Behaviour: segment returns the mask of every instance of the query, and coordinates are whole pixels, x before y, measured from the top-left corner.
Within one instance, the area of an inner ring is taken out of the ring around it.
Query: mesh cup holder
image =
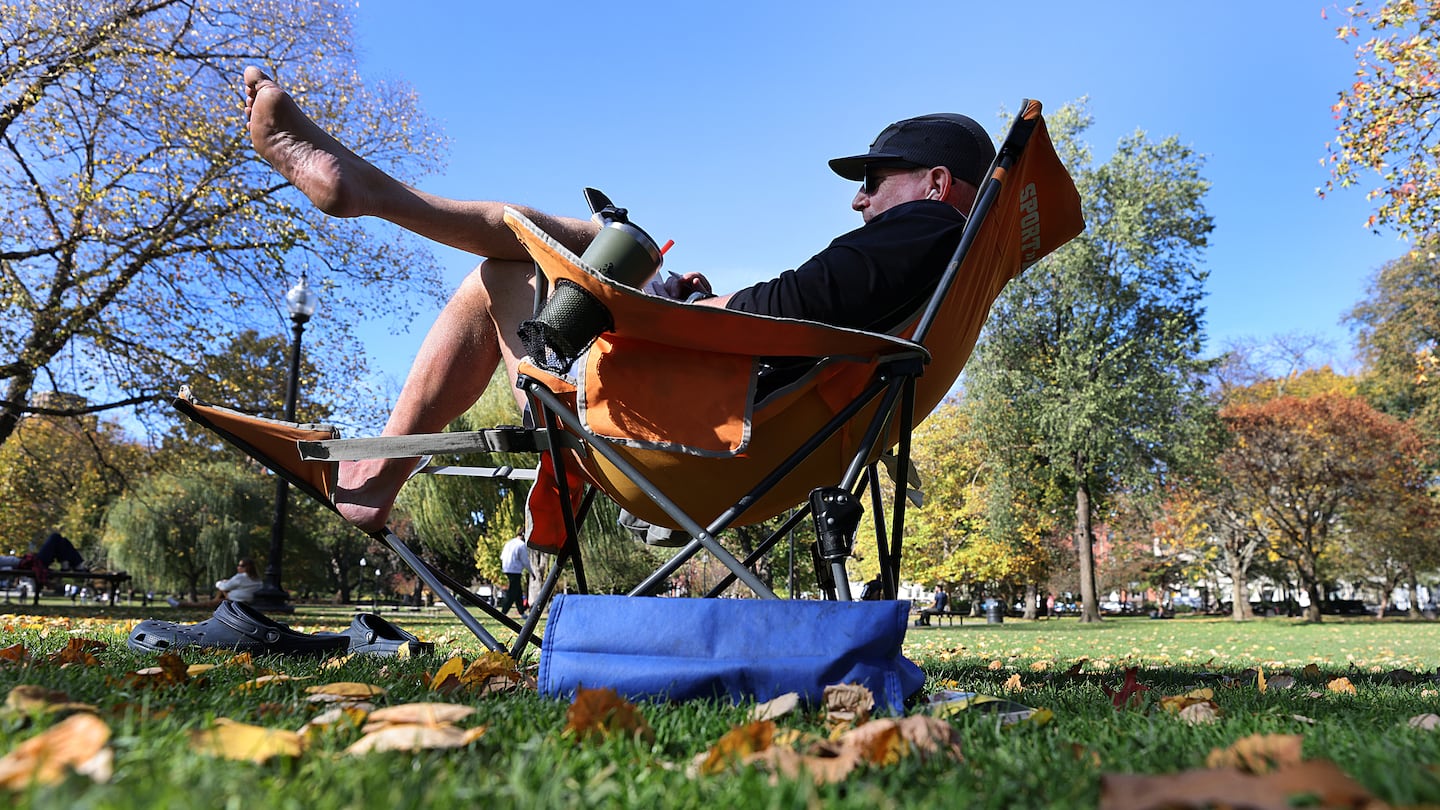
[[[557,282],[555,290],[537,316],[522,323],[518,332],[531,361],[540,367],[555,374],[565,374],[576,360],[602,332],[613,330],[613,320],[607,308],[582,288],[569,280],[562,279]]]

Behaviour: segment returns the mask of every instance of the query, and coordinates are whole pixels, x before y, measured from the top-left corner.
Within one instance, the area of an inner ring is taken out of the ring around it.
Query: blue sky
[[[419,185],[449,196],[514,201],[584,217],[581,186],[602,188],[659,240],[675,239],[666,268],[703,271],[724,292],[796,265],[861,220],[848,206],[855,185],[828,172],[826,158],[863,151],[883,126],[902,117],[937,111],[964,111],[999,132],[1002,111],[1034,97],[1051,109],[1085,96],[1096,122],[1087,135],[1098,163],[1108,157],[1118,138],[1140,128],[1156,140],[1173,134],[1208,158],[1203,174],[1214,184],[1206,202],[1216,225],[1208,252],[1207,338],[1213,352],[1230,341],[1297,333],[1322,337],[1334,346],[1324,359],[1349,367],[1352,338],[1340,319],[1362,297],[1373,270],[1406,250],[1393,234],[1374,235],[1362,226],[1371,209],[1360,188],[1317,199],[1327,174],[1321,162],[1335,126],[1329,109],[1354,72],[1353,46],[1334,37],[1343,9],[1315,0],[1271,0],[1185,4],[1158,2],[882,2],[584,2],[519,3],[365,0],[356,13],[356,38],[365,77],[400,79],[417,89],[423,107],[453,141],[449,164]],[[399,383],[430,319],[424,314],[409,333],[395,339],[377,328],[371,348],[375,370]],[[441,247],[436,253],[453,288],[475,259]]]

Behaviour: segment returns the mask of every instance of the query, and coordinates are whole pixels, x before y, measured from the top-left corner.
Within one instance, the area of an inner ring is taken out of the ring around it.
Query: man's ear
[[[930,198],[944,201],[950,193],[951,189],[954,184],[954,179],[947,167],[940,166],[931,168],[927,177],[930,188]]]

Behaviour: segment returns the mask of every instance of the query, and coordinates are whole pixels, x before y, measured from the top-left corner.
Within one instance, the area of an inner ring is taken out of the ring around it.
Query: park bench
[[[121,586],[133,578],[126,572],[70,571],[48,570],[44,573],[46,581],[61,580],[102,581],[108,583],[109,596],[108,600],[111,607],[115,606]],[[39,605],[41,585],[34,570],[15,568],[0,568],[0,579],[29,578],[34,584],[32,605]]]

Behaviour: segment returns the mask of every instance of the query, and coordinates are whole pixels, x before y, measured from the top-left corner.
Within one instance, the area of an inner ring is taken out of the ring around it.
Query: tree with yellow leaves
[[[419,292],[435,295],[439,287],[434,262],[411,241],[383,241],[356,224],[323,217],[256,157],[246,135],[239,75],[245,64],[260,64],[285,79],[318,121],[407,179],[434,164],[439,146],[410,93],[401,87],[366,84],[356,75],[348,9],[334,0],[294,3],[257,0],[3,0],[0,4],[0,347],[0,445],[8,440],[41,391],[84,392],[89,401],[72,412],[155,406],[209,356],[246,328],[283,336],[287,323],[281,296],[303,271],[320,288],[327,317],[308,345],[333,378],[352,382],[362,375],[363,361],[352,326],[369,304],[365,293],[383,282],[388,313],[403,318]],[[276,371],[273,386],[284,390],[283,371]]]

